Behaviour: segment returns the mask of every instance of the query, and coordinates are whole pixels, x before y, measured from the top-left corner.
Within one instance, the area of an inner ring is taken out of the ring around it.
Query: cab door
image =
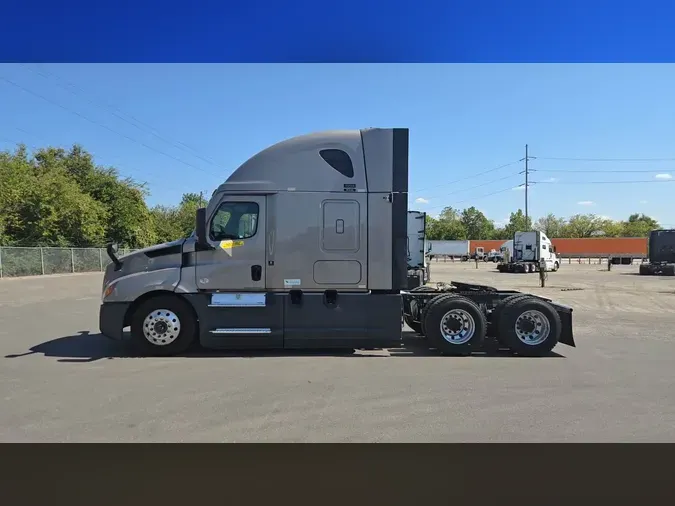
[[[232,196],[225,195],[215,208],[212,214],[206,218],[207,239],[213,249],[198,252],[195,270],[197,289],[209,291],[265,291],[266,247],[266,197],[258,195]]]

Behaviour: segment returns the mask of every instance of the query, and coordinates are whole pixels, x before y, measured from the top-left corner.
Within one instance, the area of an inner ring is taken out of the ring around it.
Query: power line
[[[564,173],[605,173],[609,174],[618,173],[661,173],[671,171],[675,169],[660,169],[638,170],[585,170],[547,169],[530,169],[531,172]]]
[[[494,183],[498,182],[518,176],[520,172],[516,173],[513,173],[503,177],[485,182],[471,187],[458,190],[446,193],[439,195],[428,197],[428,199],[431,199],[465,192]]]
[[[93,105],[108,109],[112,115],[142,131],[145,131],[164,142],[204,161],[217,167],[222,168],[219,164],[208,158],[201,155],[193,148],[179,141],[168,139],[157,133],[157,129],[127,113],[125,113],[118,108],[105,103],[101,100],[97,102],[84,96],[84,100]],[[72,89],[78,90],[81,95],[87,94],[83,89],[72,83],[46,70],[39,70],[33,69],[21,63],[22,66],[30,71],[36,73],[48,81],[50,76],[55,79],[66,83],[68,87],[62,85],[58,83],[53,83],[61,88],[76,96],[79,94]]]
[[[425,190],[453,184],[469,179],[490,173],[519,163],[522,160],[517,160],[481,172],[472,174],[468,176],[446,183],[439,184],[432,187],[428,187],[410,192],[411,194],[418,193]]]
[[[675,182],[675,178],[671,180],[667,179],[665,180],[643,180],[621,181],[556,181],[543,181],[533,182],[530,184],[573,184],[577,185],[592,184],[632,184],[653,183],[660,184],[672,182]]]
[[[675,158],[584,158],[562,157],[542,157],[538,156],[535,158],[542,160],[572,161],[593,162],[644,162],[667,161],[675,161]]]
[[[511,187],[499,190],[467,199],[454,202],[450,204],[444,204],[428,207],[428,210],[440,208],[450,207],[455,205],[473,201],[514,190],[514,187]],[[673,182],[675,180],[657,181],[648,180],[646,181],[604,181],[590,182],[590,184],[600,184],[623,183],[662,183]],[[552,184],[559,184],[561,183],[545,182],[537,182],[529,181],[529,185],[549,183]],[[572,182],[567,182],[564,184],[584,184],[586,183]],[[519,187],[523,187],[522,183]]]
[[[436,209],[441,207],[445,208],[446,207],[451,207],[451,206],[472,201],[484,198],[491,196],[509,191],[513,191],[513,187],[503,189],[499,190],[482,195],[475,197],[459,201],[456,201],[451,204],[445,204],[433,206],[426,209]]]
[[[119,132],[101,123],[91,119],[84,115],[37,93],[1,75],[0,79],[28,93],[56,106],[73,114],[91,123],[101,127],[113,133],[145,147],[150,150],[161,154],[192,168],[211,175],[215,177],[221,178],[221,176],[201,168],[197,166],[157,149],[127,135]]]

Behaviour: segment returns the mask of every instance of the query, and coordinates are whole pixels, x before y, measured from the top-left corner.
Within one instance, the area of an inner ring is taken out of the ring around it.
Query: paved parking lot
[[[546,289],[538,288],[537,274],[499,274],[488,264],[432,264],[432,281],[471,281],[540,293],[575,308],[576,349],[559,345],[551,358],[533,359],[499,355],[458,358],[439,357],[423,349],[418,339],[408,337],[402,350],[361,352],[349,357],[298,353],[228,354],[201,353],[178,358],[132,358],[123,346],[98,335],[97,323],[101,274],[1,280],[0,294],[0,441],[134,441],[247,442],[252,441],[323,442],[652,441],[675,441],[675,278],[637,277],[637,266],[617,267],[610,272],[598,265],[564,265],[558,273],[550,273]]]

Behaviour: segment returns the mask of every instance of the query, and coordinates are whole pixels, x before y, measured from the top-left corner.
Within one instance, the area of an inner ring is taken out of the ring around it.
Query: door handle
[[[260,281],[262,273],[262,267],[259,265],[255,265],[251,266],[251,277],[253,281]]]

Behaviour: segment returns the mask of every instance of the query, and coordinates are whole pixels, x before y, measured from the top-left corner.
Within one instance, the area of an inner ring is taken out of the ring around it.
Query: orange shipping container
[[[556,248],[557,254],[563,256],[571,256],[575,255],[586,256],[597,255],[601,256],[618,255],[628,255],[636,257],[647,257],[648,238],[622,237],[620,238],[556,238],[552,239],[552,243]],[[493,249],[498,250],[507,240],[470,240],[470,252],[474,253],[476,247],[483,247],[486,253]]]
[[[624,237],[617,238],[584,238],[580,239],[562,238],[556,238],[551,240],[556,249],[557,254],[562,256],[581,255],[587,256],[592,255],[608,256],[609,255],[629,255],[637,257],[646,257],[648,238]]]
[[[475,251],[476,247],[483,247],[485,252],[488,253],[493,249],[498,251],[503,243],[504,245],[505,240],[470,240],[470,252],[472,255]]]

